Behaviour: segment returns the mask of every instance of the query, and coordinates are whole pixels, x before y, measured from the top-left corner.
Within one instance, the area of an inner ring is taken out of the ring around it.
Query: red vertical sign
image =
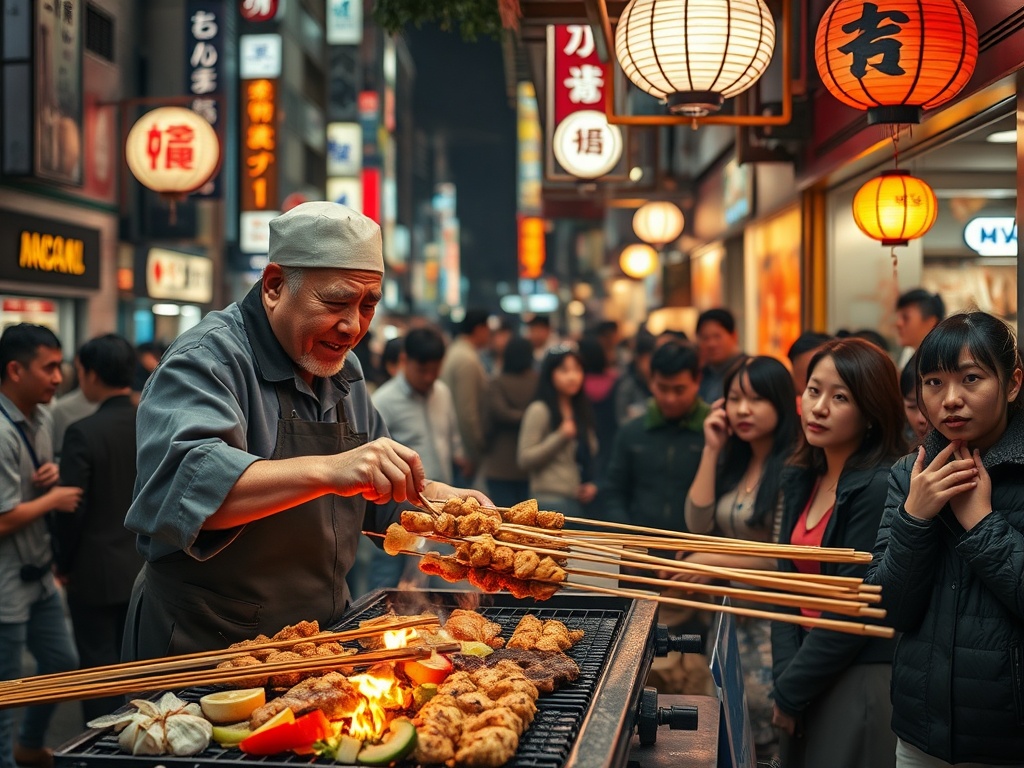
[[[552,85],[554,116],[553,125],[557,126],[571,113],[586,109],[604,112],[605,85],[609,76],[607,66],[599,60],[591,26],[584,24],[572,25],[555,25],[554,30],[554,46],[552,67],[553,81]]]

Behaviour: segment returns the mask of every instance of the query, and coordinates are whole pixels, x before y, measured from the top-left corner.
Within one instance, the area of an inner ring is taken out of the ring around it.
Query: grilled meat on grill
[[[361,700],[361,696],[342,673],[330,672],[322,676],[306,679],[279,697],[256,709],[251,716],[249,723],[251,729],[257,728],[279,712],[290,707],[297,716],[319,708],[331,721],[352,715]]]
[[[454,609],[444,625],[444,629],[454,638],[461,641],[476,641],[485,643],[493,648],[502,648],[506,642],[500,636],[501,629],[500,625],[475,612],[461,609]]]
[[[483,658],[461,654],[452,654],[451,659],[456,670],[475,672],[487,667],[493,667],[504,660],[511,660],[521,667],[526,678],[536,685],[540,692],[550,692],[578,678],[580,673],[578,665],[564,653],[506,648],[494,651],[487,657]]]
[[[488,726],[464,734],[455,755],[456,764],[468,768],[492,768],[503,765],[513,757],[518,747],[518,735],[514,730],[496,726]]]
[[[527,614],[521,619],[506,647],[530,650],[555,651],[564,651],[570,648],[584,636],[584,632],[580,630],[570,630],[562,622],[555,620],[542,621],[532,614]]]

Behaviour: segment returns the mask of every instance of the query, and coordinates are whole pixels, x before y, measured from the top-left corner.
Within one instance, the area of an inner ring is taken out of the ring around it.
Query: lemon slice
[[[295,722],[295,714],[291,708],[285,708],[276,714],[263,724],[254,730],[253,735],[285,723]]]
[[[264,705],[266,701],[264,688],[251,688],[222,691],[217,692],[201,697],[199,702],[203,713],[212,723],[235,723],[248,719],[257,708]]]

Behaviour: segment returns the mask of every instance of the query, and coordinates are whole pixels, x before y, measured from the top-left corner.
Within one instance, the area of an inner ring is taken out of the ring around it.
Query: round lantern
[[[836,98],[849,105],[867,111],[869,123],[919,123],[923,110],[937,107],[954,98],[970,80],[978,58],[978,33],[974,19],[961,0],[890,0],[877,4],[856,0],[835,0],[822,17],[815,40],[815,60],[823,83]]]
[[[931,228],[937,218],[937,199],[931,187],[922,180],[902,170],[888,170],[864,184],[855,195],[853,203],[853,213],[856,224],[865,234],[887,246],[906,245],[909,240],[921,237]]]
[[[619,261],[622,271],[631,278],[642,279],[654,273],[658,263],[658,255],[654,248],[645,244],[632,244],[623,249]]]
[[[125,142],[126,161],[133,175],[146,187],[158,193],[181,196],[197,190],[213,177],[220,165],[221,149],[216,132],[206,119],[189,109],[182,107],[161,107],[146,113],[131,128]]]
[[[636,211],[633,217],[633,231],[643,241],[654,245],[661,246],[673,241],[680,236],[684,227],[684,216],[677,206],[668,201],[656,201],[645,204]]]
[[[615,55],[626,76],[640,89],[660,99],[667,99],[670,112],[695,117],[717,111],[725,98],[736,96],[751,87],[765,71],[772,57],[776,34],[774,20],[763,0],[632,0],[620,15],[615,36]]]

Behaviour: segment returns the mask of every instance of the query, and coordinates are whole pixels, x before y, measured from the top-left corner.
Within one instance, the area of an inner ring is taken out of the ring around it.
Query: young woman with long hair
[[[777,359],[762,356],[744,358],[726,373],[723,383],[725,398],[716,402],[704,423],[704,446],[696,475],[686,498],[685,518],[688,531],[701,534],[716,532],[723,536],[764,542],[778,539],[777,496],[783,467],[797,446],[800,430],[792,378],[788,370]],[[769,695],[771,688],[771,624],[765,620],[740,618],[736,622],[745,689],[758,759],[769,760],[778,752],[778,737],[772,723],[773,708]],[[749,556],[694,553],[686,561],[732,568],[774,569],[776,560]]]
[[[542,362],[536,396],[524,413],[520,430],[517,454],[519,466],[528,472],[530,495],[536,498],[541,508],[559,511],[567,515],[578,516],[583,506],[590,503],[596,495],[594,460],[598,448],[590,404],[583,392],[584,371],[579,353],[573,345],[563,344],[548,350]]]
[[[925,338],[916,355],[918,402],[932,428],[920,448],[892,468],[889,493],[868,580],[881,586],[887,622],[903,633],[893,663],[892,728],[898,738],[895,763],[901,768],[971,767],[1024,764],[1024,416],[1020,415],[1022,371],[1016,340],[1005,322],[978,311],[946,317]]]
[[[875,345],[858,338],[844,338],[825,343],[809,362],[807,386],[802,395],[801,416],[805,441],[782,479],[782,543],[869,550],[873,546],[885,505],[889,471],[896,459],[905,453],[903,405],[895,367],[890,357]],[[883,768],[894,765],[895,738],[889,727],[889,686],[894,640],[869,638],[778,622],[772,625],[774,722],[790,737],[783,740],[783,764],[797,768]],[[780,560],[780,570],[863,578],[867,565]],[[814,611],[799,609],[805,616],[817,615]]]

